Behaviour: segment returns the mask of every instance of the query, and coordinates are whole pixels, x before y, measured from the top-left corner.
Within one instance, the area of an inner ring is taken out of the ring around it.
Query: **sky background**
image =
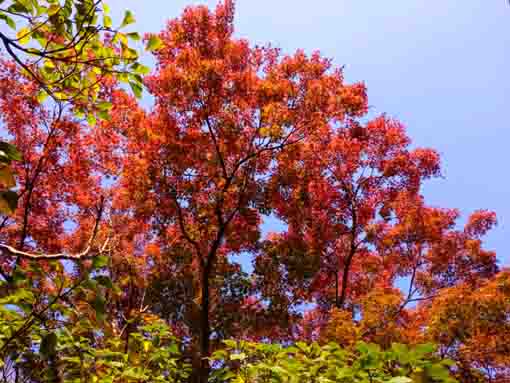
[[[510,125],[510,5],[504,0],[313,0],[238,0],[236,10],[236,35],[257,44],[269,43],[282,49],[283,53],[291,53],[300,48],[308,52],[319,50],[324,56],[332,58],[337,66],[345,65],[345,78],[351,82],[363,81],[367,85],[371,114],[385,113],[402,121],[406,126],[415,146],[432,147],[441,153],[444,178],[429,181],[423,189],[429,205],[460,209],[464,218],[477,208],[497,211],[499,225],[486,239],[486,247],[496,251],[502,265],[510,266],[510,254],[505,247],[505,240],[510,233]],[[123,8],[133,10],[137,19],[136,29],[141,32],[157,32],[163,28],[167,20],[179,16],[186,6],[202,4],[214,7],[218,1],[164,0],[109,0],[112,10],[120,13]],[[265,228],[275,228],[273,223]]]

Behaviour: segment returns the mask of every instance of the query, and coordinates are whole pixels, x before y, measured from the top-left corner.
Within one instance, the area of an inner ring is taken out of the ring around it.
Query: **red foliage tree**
[[[0,105],[5,131],[24,155],[17,165],[20,203],[14,217],[3,217],[0,228],[2,255],[0,266],[3,279],[9,280],[22,259],[3,244],[9,244],[21,251],[61,252],[84,249],[92,235],[110,239],[109,273],[119,289],[110,291],[106,324],[102,324],[102,335],[122,337],[127,351],[130,335],[142,321],[160,315],[182,337],[186,357],[193,361],[193,382],[206,383],[210,371],[208,356],[227,338],[337,340],[348,348],[361,338],[387,347],[393,342],[415,343],[431,340],[440,344],[442,354],[458,361],[455,371],[464,381],[506,381],[509,352],[505,344],[509,323],[508,272],[499,272],[495,254],[483,248],[482,237],[497,223],[493,212],[476,211],[460,229],[458,210],[429,207],[420,192],[424,181],[440,174],[439,155],[432,149],[413,148],[402,124],[384,115],[366,122],[367,100],[363,84],[346,85],[341,71],[318,53],[285,55],[271,47],[251,47],[247,41],[233,37],[234,2],[227,0],[212,11],[204,7],[187,8],[181,18],[170,21],[160,36],[162,43],[156,54],[157,70],[144,80],[156,104],[148,112],[112,82],[101,83],[101,97],[112,102],[111,118],[92,126],[69,113],[65,108],[37,102],[37,87],[18,73],[13,65],[2,61],[0,73]],[[262,221],[270,213],[286,224],[286,231],[262,237]],[[249,276],[235,260],[241,257],[254,262],[255,273]],[[79,268],[90,267],[85,260]]]
[[[2,242],[10,244],[18,250],[38,251],[44,253],[78,250],[84,248],[93,231],[103,199],[102,197],[101,178],[96,171],[90,144],[91,138],[86,124],[74,118],[63,105],[40,104],[36,97],[39,90],[34,83],[25,79],[14,64],[2,60],[0,64],[0,106],[4,131],[6,135],[19,148],[23,159],[12,164],[17,174],[20,200],[15,214],[2,217],[0,234]],[[1,264],[3,274],[6,279],[20,261],[20,257],[6,256]]]
[[[305,142],[290,156],[280,161],[278,172],[272,182],[277,216],[288,224],[289,230],[277,242],[278,248],[285,247],[296,250],[296,242],[301,242],[304,250],[302,257],[314,260],[306,262],[277,250],[282,256],[277,260],[292,268],[308,265],[311,261],[315,266],[314,273],[302,274],[307,288],[300,293],[307,299],[314,297],[323,305],[341,308],[353,303],[369,289],[391,275],[386,272],[385,256],[376,249],[381,232],[394,212],[393,201],[402,193],[417,194],[422,180],[439,173],[438,156],[434,151],[423,149],[409,150],[410,141],[400,123],[381,116],[363,126],[353,120],[340,127],[332,125],[319,139]],[[257,261],[263,269],[268,269],[264,264],[275,260],[273,253],[261,254]],[[295,288],[303,290],[299,282]],[[292,278],[293,274],[289,271],[287,275]]]
[[[156,101],[155,110],[138,129],[131,129],[128,151],[133,154],[126,161],[119,206],[132,207],[136,218],[150,226],[153,244],[169,259],[176,249],[186,259],[177,271],[189,277],[189,286],[194,304],[186,315],[197,324],[189,330],[194,340],[196,358],[206,358],[210,351],[212,305],[223,292],[216,281],[230,272],[229,256],[254,251],[260,232],[260,208],[264,201],[267,182],[275,170],[276,159],[285,151],[311,135],[319,135],[332,124],[343,122],[346,117],[358,115],[367,108],[362,85],[345,85],[340,71],[332,69],[330,62],[316,54],[309,57],[300,52],[292,56],[281,56],[276,49],[249,46],[248,42],[233,38],[233,2],[227,1],[212,12],[205,7],[187,8],[180,19],[172,21],[160,35],[164,45],[157,53],[158,71],[147,78],[147,84]],[[207,374],[207,359],[202,359],[201,381],[205,381]],[[216,315],[215,322],[224,320]]]

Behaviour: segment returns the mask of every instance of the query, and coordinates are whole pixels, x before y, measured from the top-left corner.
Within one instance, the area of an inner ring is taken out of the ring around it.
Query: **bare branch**
[[[62,253],[49,254],[43,253],[34,253],[22,251],[6,244],[0,244],[0,249],[9,254],[22,258],[36,260],[73,260],[75,261],[93,258],[100,254],[104,253],[106,251],[109,241],[109,237],[102,245],[97,252],[93,252],[94,244],[96,238],[99,230],[99,226],[104,210],[104,197],[101,197],[100,203],[93,231],[90,238],[87,243],[87,245],[83,251],[73,254],[64,252]]]

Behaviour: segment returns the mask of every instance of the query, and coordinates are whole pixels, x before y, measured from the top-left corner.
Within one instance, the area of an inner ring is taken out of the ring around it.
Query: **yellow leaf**
[[[26,45],[30,40],[31,30],[28,28],[22,28],[17,32],[16,37],[17,39],[19,44]]]
[[[7,166],[3,166],[0,170],[0,183],[4,188],[8,189],[13,187],[16,186],[16,182],[11,168]]]
[[[48,13],[51,17],[52,16],[59,12],[60,8],[61,7],[57,4],[52,4],[48,9]]]

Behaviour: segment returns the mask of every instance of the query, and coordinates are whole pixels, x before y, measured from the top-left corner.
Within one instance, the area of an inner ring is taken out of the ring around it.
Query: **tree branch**
[[[101,200],[93,231],[85,249],[78,253],[72,254],[63,252],[63,253],[48,254],[42,253],[32,253],[19,250],[9,245],[0,243],[0,249],[9,254],[22,258],[36,260],[80,260],[93,258],[97,256],[97,254],[102,254],[106,249],[109,242],[109,238],[105,241],[97,253],[92,254],[93,245],[99,230],[99,226],[104,210],[104,197],[101,197]]]

